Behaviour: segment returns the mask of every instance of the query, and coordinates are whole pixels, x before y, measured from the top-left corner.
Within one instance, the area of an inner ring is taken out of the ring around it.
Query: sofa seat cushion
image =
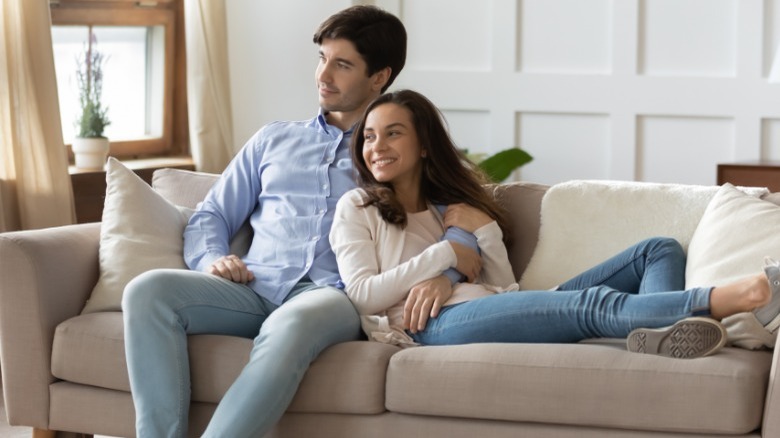
[[[620,345],[582,344],[478,344],[454,346],[420,347],[403,350],[391,358],[387,379],[387,409],[397,413],[606,427],[610,428],[703,433],[708,434],[743,434],[760,427],[772,355],[765,351],[754,352],[733,348],[727,348],[709,357],[685,360],[629,353]]]
[[[384,412],[386,370],[391,355],[398,351],[397,347],[376,343],[355,341],[333,346],[323,352],[309,368],[288,411],[307,412],[371,414]],[[65,381],[122,391],[130,391],[124,348],[122,312],[98,312],[76,316],[62,323],[56,329],[52,350],[52,375]],[[245,365],[253,344],[251,339],[212,335],[189,336],[189,346],[193,401],[217,403]]]

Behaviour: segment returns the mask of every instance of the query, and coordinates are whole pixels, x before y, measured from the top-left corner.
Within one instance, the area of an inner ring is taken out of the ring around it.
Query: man
[[[302,122],[274,122],[257,132],[234,158],[191,219],[184,233],[184,258],[191,270],[154,270],[137,277],[126,288],[123,301],[126,353],[139,437],[186,437],[190,394],[187,335],[208,333],[255,338],[249,362],[221,400],[203,436],[261,437],[278,421],[291,401],[308,366],[322,350],[336,343],[358,339],[361,330],[358,315],[341,289],[335,259],[327,239],[336,203],[341,195],[354,186],[348,146],[353,126],[369,103],[387,89],[404,66],[406,53],[406,31],[397,17],[371,6],[354,6],[332,16],[320,25],[314,36],[320,54],[315,76],[321,110],[315,118]],[[229,241],[248,219],[255,234],[247,255],[230,254]]]

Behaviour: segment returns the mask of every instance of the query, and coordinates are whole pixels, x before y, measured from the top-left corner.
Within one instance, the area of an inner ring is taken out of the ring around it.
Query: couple
[[[553,309],[573,292],[530,292],[495,294],[514,282],[502,240],[502,213],[483,191],[473,171],[463,165],[444,132],[434,107],[412,92],[398,92],[374,102],[365,119],[366,107],[388,89],[405,64],[406,34],[401,20],[373,6],[355,6],[334,14],[320,25],[313,38],[320,51],[315,77],[321,111],[307,122],[271,123],[260,130],[234,158],[191,219],[184,233],[185,261],[192,270],[154,270],[136,277],[125,289],[123,300],[126,355],[139,437],[186,436],[190,398],[188,334],[222,334],[255,339],[248,363],[223,397],[203,436],[262,436],[278,421],[291,401],[308,366],[322,350],[336,343],[360,339],[361,314],[389,316],[394,327],[417,343],[471,342],[489,338],[487,322],[472,334],[469,327],[456,327],[468,308],[486,316],[507,299],[529,296]],[[635,326],[665,325],[698,313],[718,316],[754,308],[771,300],[763,274],[746,283],[708,291],[675,292],[666,302],[659,293],[635,295],[674,310],[674,317],[635,320]],[[637,258],[614,281],[644,276],[639,292],[680,289],[660,271],[681,272],[682,256],[670,242],[658,241],[636,248]],[[555,321],[541,317],[524,336],[533,341],[575,341],[584,337],[629,333],[632,322],[617,321],[615,329],[591,332],[588,322],[578,335],[570,298]],[[255,232],[247,255],[230,254],[229,241],[247,219]],[[579,294],[594,300],[628,296],[603,287]],[[381,240],[373,250],[369,232],[375,230],[385,237],[405,236],[403,248],[394,241]],[[327,237],[334,224],[334,241],[343,269],[341,277]],[[646,254],[675,253],[659,263],[646,263]],[[366,192],[354,191],[353,161]],[[452,283],[452,266],[472,282]],[[448,205],[443,220],[429,205]],[[380,266],[376,249],[391,254]],[[405,106],[408,99],[424,103],[422,107]],[[641,315],[650,313],[641,302],[636,304]],[[342,277],[355,307],[343,291]],[[580,308],[596,310],[586,301]],[[448,241],[436,243],[443,233]],[[352,142],[356,156],[349,156]]]

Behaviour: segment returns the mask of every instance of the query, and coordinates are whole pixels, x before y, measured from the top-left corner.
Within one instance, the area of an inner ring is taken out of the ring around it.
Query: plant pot
[[[76,167],[82,169],[103,169],[106,162],[109,150],[109,141],[106,137],[85,138],[77,137],[73,139],[72,148],[74,154]]]

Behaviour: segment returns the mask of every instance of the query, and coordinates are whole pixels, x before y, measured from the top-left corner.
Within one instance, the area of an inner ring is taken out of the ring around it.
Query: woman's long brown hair
[[[411,90],[399,90],[379,97],[369,104],[363,116],[355,128],[350,148],[358,185],[366,191],[368,198],[363,206],[375,205],[386,222],[406,227],[406,213],[397,198],[391,184],[378,182],[370,171],[363,157],[364,131],[366,120],[369,113],[380,105],[393,103],[403,107],[411,112],[413,122],[421,148],[427,152],[427,157],[423,159],[423,168],[421,182],[421,194],[428,203],[446,205],[458,203],[464,203],[479,209],[497,221],[504,234],[504,240],[508,242],[508,224],[505,212],[487,191],[485,185],[489,181],[482,171],[467,159],[451,140],[441,113],[432,102],[419,93]]]

